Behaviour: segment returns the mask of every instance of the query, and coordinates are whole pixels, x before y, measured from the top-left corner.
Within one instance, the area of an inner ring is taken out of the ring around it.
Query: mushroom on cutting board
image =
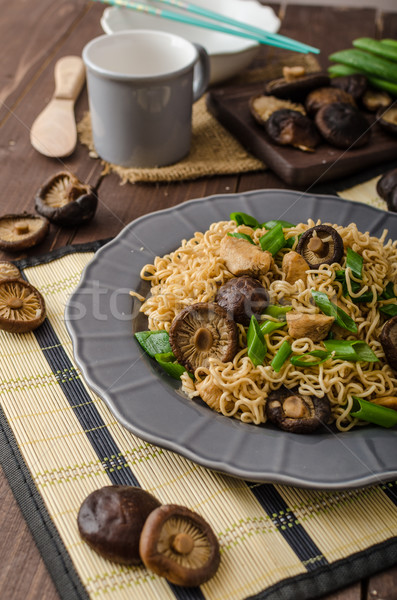
[[[320,313],[316,314],[298,313],[300,312],[292,311],[287,313],[286,317],[287,321],[289,335],[294,339],[309,338],[314,342],[318,342],[326,338],[334,322],[334,317],[330,317]]]
[[[209,358],[216,358],[223,362],[231,361],[237,352],[238,344],[238,332],[236,324],[222,307],[215,303],[196,303],[185,308],[174,318],[169,333],[169,338],[172,350],[178,362],[192,372],[198,367],[209,367]]]
[[[17,279],[21,277],[21,274],[19,270],[13,263],[6,261],[0,261],[0,281],[7,279]]]
[[[241,276],[229,280],[223,285],[219,289],[215,299],[216,303],[227,311],[229,317],[235,321],[244,325],[248,325],[253,314],[257,319],[269,304],[269,295],[267,291],[258,280],[248,276]]]
[[[339,263],[343,256],[344,250],[343,240],[340,235],[333,227],[326,225],[318,225],[305,231],[301,236],[297,245],[296,250],[306,261],[311,269],[318,269],[321,264],[328,264]]]
[[[285,279],[288,283],[293,284],[297,282],[295,281],[301,280],[306,284],[307,274],[307,270],[310,269],[309,265],[305,259],[297,252],[292,250],[285,254],[282,261],[282,270],[285,275]]]
[[[303,151],[312,152],[321,140],[313,121],[306,116],[297,111],[286,109],[282,109],[272,113],[272,114],[266,122],[264,126],[267,134],[273,142],[279,145],[290,145]]]
[[[300,394],[294,389],[288,389],[283,385],[278,389],[271,392],[268,397],[266,408],[266,413],[269,420],[280,428],[286,431],[298,433],[308,433],[317,429],[321,424],[325,424],[329,421],[331,414],[330,402],[327,397],[319,398],[313,396]]]
[[[19,214],[10,214],[0,217],[0,249],[12,252],[17,252],[29,248],[38,244],[42,241],[49,231],[49,221],[45,218],[25,213]]]
[[[0,329],[13,333],[26,333],[35,329],[43,323],[46,315],[46,311],[44,299],[38,290],[26,281],[19,279],[5,279],[0,282]]]
[[[273,265],[273,258],[271,253],[267,251],[263,251],[257,246],[245,240],[226,235],[222,238],[220,246],[220,256],[224,261],[227,268],[234,276],[248,275],[258,277],[266,274]]]
[[[199,515],[185,507],[177,505],[163,505],[151,512],[145,523],[141,534],[139,550],[143,563],[158,575],[177,585],[188,586],[198,586],[209,580],[217,571],[220,561],[219,543],[209,524]]]

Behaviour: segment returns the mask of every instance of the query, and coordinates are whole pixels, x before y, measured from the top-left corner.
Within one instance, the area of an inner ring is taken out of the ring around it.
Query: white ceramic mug
[[[82,55],[87,71],[87,81],[94,145],[99,156],[109,162],[126,167],[158,167],[175,163],[187,155],[190,149],[192,104],[206,91],[209,79],[209,60],[206,51],[201,47],[173,34],[151,30],[131,30],[98,37],[92,40],[84,47]]]

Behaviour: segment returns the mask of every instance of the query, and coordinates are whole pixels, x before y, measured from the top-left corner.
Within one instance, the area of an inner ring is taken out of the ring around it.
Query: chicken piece
[[[273,264],[273,258],[270,252],[266,251],[262,251],[259,247],[245,240],[226,235],[221,241],[220,248],[220,256],[225,262],[227,268],[234,276],[249,275],[257,278],[267,273]]]
[[[285,274],[285,279],[288,283],[293,284],[300,279],[305,283],[306,283],[307,276],[306,271],[310,268],[308,264],[304,258],[298,253],[292,250],[284,255],[282,263],[282,269]]]
[[[222,393],[222,390],[213,384],[208,382],[206,378],[203,381],[196,383],[196,389],[199,393],[202,400],[212,409],[218,412],[221,412],[220,407],[220,401]],[[229,401],[226,404],[226,409],[230,411],[233,407],[233,402]]]
[[[314,342],[318,342],[326,338],[334,322],[334,317],[330,317],[322,314],[308,314],[291,311],[286,315],[288,327],[288,333],[292,338],[297,339],[308,337]]]

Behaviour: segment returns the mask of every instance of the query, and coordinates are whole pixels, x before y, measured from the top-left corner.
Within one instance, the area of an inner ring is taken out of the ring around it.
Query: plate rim
[[[175,452],[204,467],[229,475],[254,481],[265,482],[315,489],[345,489],[383,483],[397,477],[397,467],[386,471],[376,472],[351,479],[334,481],[304,479],[300,476],[270,473],[265,468],[259,479],[257,471],[242,470],[224,460],[203,458],[194,451],[168,439],[159,439],[158,435],[145,431],[137,424],[125,419],[108,395],[89,373],[81,353],[80,339],[77,332],[72,325],[71,312],[71,307],[73,300],[78,294],[85,282],[87,275],[109,249],[120,242],[120,240],[141,223],[156,216],[158,218],[165,214],[177,212],[184,208],[204,202],[214,202],[218,199],[227,200],[232,197],[245,198],[249,199],[258,195],[284,194],[296,196],[300,199],[311,198],[315,201],[329,200],[347,206],[358,208],[361,204],[329,194],[320,194],[284,189],[257,189],[249,191],[225,194],[216,194],[201,198],[195,198],[174,206],[151,212],[141,216],[127,224],[116,236],[97,251],[82,272],[79,283],[67,300],[65,311],[65,323],[69,334],[72,340],[74,359],[89,387],[103,400],[120,424],[135,435],[150,443]],[[364,204],[365,208],[370,212],[392,218],[397,218],[397,214],[389,213],[377,207]]]

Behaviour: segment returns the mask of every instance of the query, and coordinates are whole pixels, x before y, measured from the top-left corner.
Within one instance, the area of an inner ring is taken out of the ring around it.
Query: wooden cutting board
[[[325,142],[320,144],[314,152],[303,152],[294,148],[273,144],[267,136],[264,129],[253,118],[249,110],[249,99],[253,96],[263,93],[264,83],[256,84],[246,86],[214,89],[207,94],[207,108],[217,119],[249,152],[261,160],[281,178],[287,185],[304,187],[322,183],[356,173],[376,164],[389,162],[397,158],[397,139],[384,131],[376,124],[372,127],[371,140],[365,147],[349,150],[336,149]],[[375,120],[374,115],[366,113],[370,124]]]

